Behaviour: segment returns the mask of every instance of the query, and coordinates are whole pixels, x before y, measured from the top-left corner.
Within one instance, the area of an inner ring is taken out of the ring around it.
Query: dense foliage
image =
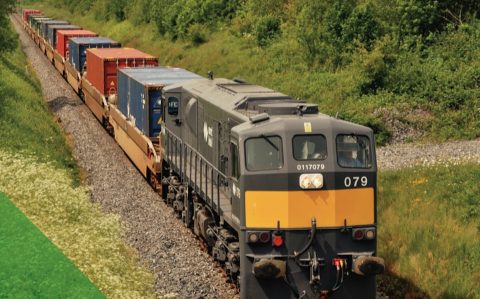
[[[16,0],[0,0],[0,53],[13,50],[16,46],[16,36],[12,30],[9,23],[8,14],[13,12],[15,6]]]
[[[319,104],[321,111],[370,126],[375,130],[380,143],[394,140],[470,138],[480,136],[480,79],[480,40],[479,1],[471,0],[281,0],[74,0],[43,0],[45,7],[55,7],[56,11],[69,10],[73,18],[79,19],[79,15],[89,15],[87,25],[108,24],[104,33],[115,35],[124,42],[133,42],[138,47],[155,51],[157,55],[164,55],[162,63],[182,66],[204,73],[214,64],[216,74],[224,76],[240,76],[246,79]],[[158,50],[149,44],[156,39],[172,50]],[[148,38],[139,37],[145,28],[155,28]],[[199,63],[199,57],[208,58],[208,66],[204,59]]]

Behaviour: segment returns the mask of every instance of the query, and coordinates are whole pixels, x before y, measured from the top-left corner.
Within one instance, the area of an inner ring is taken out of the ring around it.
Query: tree
[[[8,15],[13,12],[15,7],[16,1],[14,0],[0,0],[0,53],[10,51],[16,48],[16,36],[14,32],[13,32],[9,23]]]

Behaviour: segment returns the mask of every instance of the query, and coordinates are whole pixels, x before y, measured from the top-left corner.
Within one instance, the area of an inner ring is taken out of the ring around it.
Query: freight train
[[[24,9],[23,26],[28,33],[112,136],[151,185],[173,209],[179,219],[206,243],[214,259],[223,266],[231,282],[238,284],[241,298],[376,298],[375,275],[384,272],[384,261],[376,256],[377,236],[376,194],[377,184],[374,134],[371,129],[322,114],[316,105],[303,102],[276,91],[240,80],[216,79],[211,72],[205,78],[183,69],[158,66],[158,59],[135,49],[121,48],[120,44],[70,24],[43,16],[40,11]]]

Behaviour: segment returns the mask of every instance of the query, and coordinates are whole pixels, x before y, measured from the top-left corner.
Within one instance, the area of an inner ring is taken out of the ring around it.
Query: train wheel
[[[191,188],[188,188],[188,194],[185,198],[184,205],[184,209],[182,212],[182,220],[184,224],[187,228],[191,226],[192,222],[193,214],[193,197]]]

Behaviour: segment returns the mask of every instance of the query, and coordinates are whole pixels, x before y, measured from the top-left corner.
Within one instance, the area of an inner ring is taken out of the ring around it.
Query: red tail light
[[[283,236],[279,234],[274,234],[272,238],[272,245],[276,247],[281,247],[283,244],[284,243]]]
[[[355,240],[362,240],[364,238],[364,234],[363,230],[357,230],[353,232],[353,236]]]
[[[260,234],[259,238],[262,243],[267,243],[270,239],[270,233],[268,232],[264,232],[260,233]]]

